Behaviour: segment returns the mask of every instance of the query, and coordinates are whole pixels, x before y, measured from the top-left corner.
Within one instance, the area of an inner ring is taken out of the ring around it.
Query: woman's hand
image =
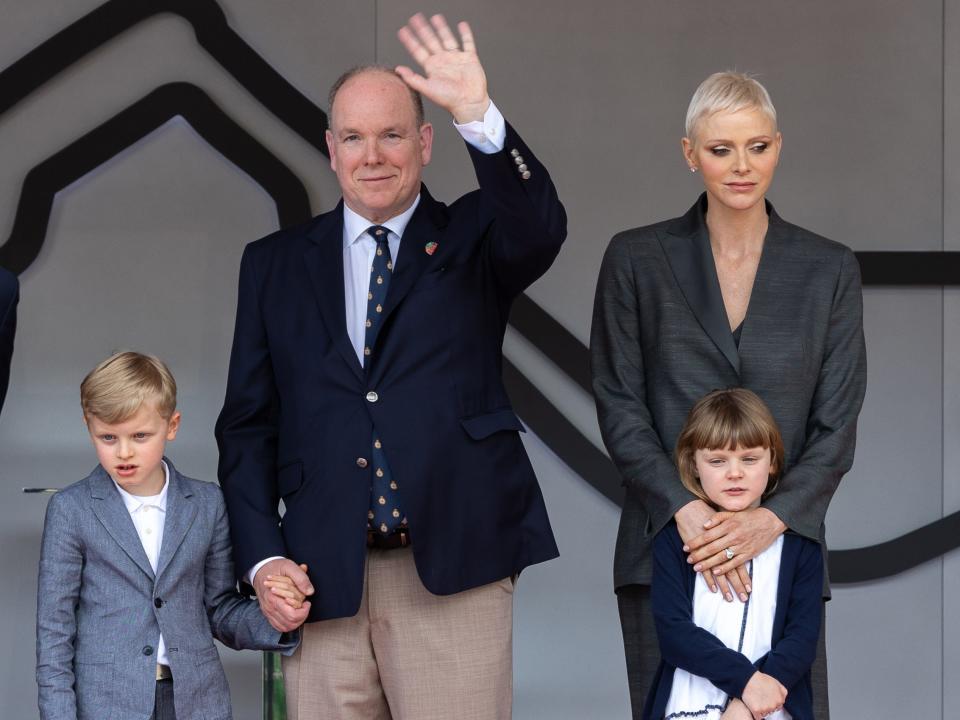
[[[702,500],[697,500],[689,503],[680,509],[674,516],[678,526],[678,530],[686,550],[687,545],[703,535],[704,528],[709,527],[710,521],[716,516],[716,512]],[[748,595],[750,591],[748,574],[745,567],[739,567],[728,576],[718,575],[708,569],[702,574],[711,592],[715,592],[719,589],[727,601],[733,602],[734,593],[745,603]]]
[[[735,512],[718,512],[703,525],[707,530],[690,540],[686,540],[684,550],[690,553],[688,560],[697,572],[713,571],[714,575],[729,574],[765,550],[780,535],[786,530],[786,525],[771,511],[761,507]],[[727,557],[727,548],[735,554],[732,559]]]

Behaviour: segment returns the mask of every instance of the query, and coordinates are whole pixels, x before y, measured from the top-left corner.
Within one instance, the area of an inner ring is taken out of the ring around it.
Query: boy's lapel
[[[91,476],[91,497],[96,501],[92,503],[94,513],[105,528],[121,548],[143,571],[150,579],[154,580],[154,574],[128,510],[108,473],[99,465]]]
[[[167,491],[167,501],[164,528],[156,576],[160,578],[183,541],[197,514],[196,504],[193,500],[193,495],[186,483],[182,482],[180,475],[169,460],[165,459],[169,470],[169,481],[170,485]]]

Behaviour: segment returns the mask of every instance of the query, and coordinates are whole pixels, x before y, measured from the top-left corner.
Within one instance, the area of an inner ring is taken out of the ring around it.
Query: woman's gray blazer
[[[677,436],[692,405],[712,389],[740,386],[753,390],[767,403],[780,427],[786,451],[785,471],[775,494],[763,503],[795,532],[823,544],[824,517],[836,487],[853,462],[857,420],[866,386],[866,361],[862,322],[862,297],[858,263],[851,249],[783,221],[768,203],[769,225],[738,348],[733,340],[722,299],[705,220],[707,201],[705,193],[683,217],[616,234],[604,255],[595,300],[591,340],[593,386],[603,439],[627,490],[616,546],[614,571],[616,587],[651,582],[651,540],[678,509],[696,498],[681,485],[672,457]]]

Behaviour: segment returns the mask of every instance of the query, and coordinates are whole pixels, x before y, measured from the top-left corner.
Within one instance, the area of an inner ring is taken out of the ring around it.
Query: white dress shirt
[[[166,463],[161,461],[165,476],[163,488],[159,494],[151,496],[136,496],[127,492],[114,481],[116,487],[130,515],[152,570],[156,573],[163,536],[169,484],[169,469]],[[161,633],[157,648],[157,664],[169,665],[164,638]]]
[[[367,231],[374,223],[358,214],[344,204],[343,240],[344,254],[344,283],[347,332],[360,362],[364,364],[365,321],[367,317],[370,274],[377,242]],[[503,149],[505,141],[505,120],[492,100],[482,121],[454,125],[466,141],[485,154],[492,154]],[[395,271],[402,237],[406,227],[420,201],[419,193],[413,203],[406,211],[380,224],[389,230],[388,242],[393,266]]]
[[[377,242],[365,231],[375,223],[359,215],[344,204],[343,241],[344,285],[347,333],[362,366],[365,358],[363,353],[371,266]],[[506,140],[505,119],[492,100],[482,120],[461,124],[454,122],[454,126],[466,142],[485,154],[492,154],[503,150]],[[379,224],[389,230],[388,242],[395,271],[403,233],[420,200],[419,193],[411,206],[404,212]],[[258,571],[263,565],[279,556],[264,559],[252,567],[245,577],[246,581],[252,585]]]

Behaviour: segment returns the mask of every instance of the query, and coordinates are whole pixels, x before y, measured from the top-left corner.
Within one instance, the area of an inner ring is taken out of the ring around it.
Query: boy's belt
[[[167,680],[172,680],[172,673],[170,668],[168,665],[158,664],[156,666],[156,681]]]

